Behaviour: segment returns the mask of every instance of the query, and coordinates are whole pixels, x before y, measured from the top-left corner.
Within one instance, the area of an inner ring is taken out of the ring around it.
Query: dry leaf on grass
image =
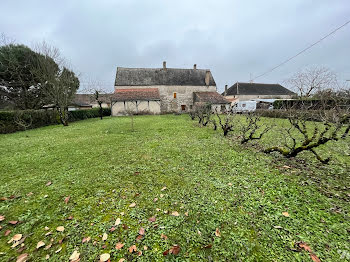
[[[65,204],[69,204],[68,203],[70,199],[70,196],[67,196],[64,200]]]
[[[110,258],[110,254],[108,253],[103,253],[105,254],[101,254],[100,257],[100,261],[103,262],[108,261]]]
[[[39,241],[36,246],[36,249],[38,249],[46,245],[45,244],[43,241]]]
[[[169,254],[177,255],[180,251],[180,247],[179,245],[175,245],[173,246],[169,249],[163,252],[164,257],[165,256]]]
[[[321,262],[319,258],[313,253],[309,245],[304,242],[297,242],[296,245],[299,249],[303,249],[308,252],[309,252],[309,254],[311,258],[314,262]]]
[[[69,258],[70,261],[75,261],[79,259],[80,255],[80,253],[79,252],[75,250],[71,255]]]
[[[8,242],[8,243],[12,243],[14,241],[18,241],[22,238],[22,234],[15,234]]]
[[[173,216],[179,216],[180,214],[176,211],[174,211],[170,214]]]
[[[62,226],[60,226],[55,229],[59,232],[63,232],[64,231],[64,227]]]
[[[88,242],[92,239],[89,237],[84,237],[82,241],[82,243]]]
[[[102,237],[103,242],[104,241],[107,240],[108,236],[107,233],[104,233]]]
[[[136,203],[132,203],[128,206],[130,207],[131,207],[131,208],[136,206]]]
[[[28,254],[26,253],[19,255],[17,258],[16,262],[26,262],[28,258]]]
[[[55,253],[59,253],[62,249],[62,247],[59,248],[59,249],[55,251]]]
[[[128,249],[130,253],[132,253],[137,251],[137,249],[136,245],[131,245],[133,246],[129,247],[129,249]]]
[[[117,218],[114,225],[116,226],[120,224],[121,223],[121,219],[119,218]]]
[[[167,189],[167,187],[164,187],[160,190],[163,191]]]
[[[139,231],[139,233],[140,235],[144,235],[145,233],[145,229],[141,227]]]
[[[4,220],[5,220],[5,216],[1,215],[0,216],[0,222]]]
[[[14,225],[15,225],[19,222],[17,221],[9,221],[9,224]]]
[[[122,258],[117,262],[124,262],[125,260],[126,259]]]
[[[153,222],[157,221],[156,220],[156,217],[154,215],[152,218],[151,216],[148,220],[148,221]]]
[[[138,242],[144,237],[142,235],[138,235],[136,238],[136,241]]]
[[[215,232],[215,236],[220,237],[221,235],[221,234],[218,228],[216,228]]]
[[[8,236],[11,232],[11,230],[6,230],[4,234],[4,236]]]
[[[125,245],[123,243],[119,242],[118,242],[115,247],[118,251],[119,250]]]
[[[49,181],[46,183],[46,186],[50,186],[52,183],[53,182]]]
[[[149,248],[146,246],[144,246],[144,250],[147,250]]]
[[[282,212],[282,215],[286,217],[290,217],[290,216],[288,212]]]
[[[168,238],[166,235],[162,233],[161,236],[162,239],[167,240]]]
[[[158,200],[158,198],[154,198],[153,202],[157,202]]]

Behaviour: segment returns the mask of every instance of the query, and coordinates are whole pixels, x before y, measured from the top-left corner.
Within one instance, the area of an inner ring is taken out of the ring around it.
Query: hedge
[[[18,131],[22,131],[27,129],[31,129],[45,126],[58,124],[60,123],[58,114],[56,110],[19,110],[17,111],[0,111],[0,134],[11,133]],[[99,108],[92,108],[94,109],[83,110],[69,111],[68,116],[69,122],[71,122],[91,118],[95,118],[100,116],[99,112]],[[103,116],[110,116],[112,111],[108,108],[103,108]]]

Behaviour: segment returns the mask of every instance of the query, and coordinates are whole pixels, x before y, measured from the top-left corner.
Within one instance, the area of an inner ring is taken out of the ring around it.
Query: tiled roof
[[[75,94],[72,104],[80,106],[88,106],[96,102],[94,94]],[[106,103],[109,103],[112,94],[100,94],[99,97],[100,100]]]
[[[195,86],[206,86],[205,82],[206,72],[209,71],[209,86],[215,86],[216,84],[210,71],[211,70],[199,69],[184,69],[166,68],[166,70],[162,68],[126,68],[118,67],[116,75],[115,86],[143,86],[166,85]]]
[[[158,88],[135,88],[131,89],[116,89],[112,99],[114,101],[131,101],[140,100],[149,101],[160,100],[160,98]]]
[[[224,98],[225,97],[216,92],[194,92],[194,102],[204,103],[219,104],[225,104],[230,103],[229,101]]]
[[[225,95],[295,95],[295,93],[282,86],[279,84],[274,84],[252,83],[243,83],[240,82],[236,83],[227,90],[227,94]],[[238,84],[238,89],[237,87]]]

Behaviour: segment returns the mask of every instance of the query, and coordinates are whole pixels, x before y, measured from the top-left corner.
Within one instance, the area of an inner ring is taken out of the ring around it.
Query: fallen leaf
[[[60,226],[55,229],[59,232],[63,232],[64,231],[64,227],[62,226]]]
[[[124,214],[124,212],[121,212],[120,215],[123,216]]]
[[[167,256],[169,253],[170,249],[167,250],[163,252],[163,256]]]
[[[164,187],[160,190],[162,191],[166,190],[167,187]]]
[[[114,225],[116,226],[120,224],[121,223],[121,219],[119,218],[117,218]]]
[[[285,165],[284,164],[283,168],[288,169],[290,169],[292,167]]]
[[[144,250],[147,250],[149,248],[146,246],[144,246]]]
[[[102,237],[102,241],[103,241],[107,240],[108,236],[107,233],[104,233]]]
[[[290,216],[288,212],[282,212],[282,215],[286,217],[290,217]]]
[[[139,251],[138,254],[138,256],[141,256],[142,255],[142,251]]]
[[[1,196],[0,201],[6,201],[7,199],[7,197],[2,197]]]
[[[164,194],[160,194],[160,197],[163,198],[164,196]]]
[[[16,262],[26,262],[28,257],[28,254],[26,253],[19,255],[17,258]]]
[[[313,253],[309,245],[304,242],[297,242],[296,245],[299,249],[303,249],[308,252],[309,252],[309,254],[311,258],[314,262],[321,262],[319,258]]]
[[[167,240],[168,238],[166,235],[162,233],[161,236],[162,239]]]
[[[9,221],[9,224],[14,225],[15,225],[19,222],[17,221]]]
[[[180,251],[180,246],[179,245],[175,245],[170,249],[170,253],[175,254],[173,255],[177,255]]]
[[[125,260],[126,259],[122,258],[117,262],[124,262]]]
[[[4,234],[4,236],[8,236],[11,232],[11,230],[6,230]]]
[[[50,255],[48,253],[45,258],[46,258],[47,261],[50,257]]]
[[[45,228],[44,228],[46,231],[49,230],[49,227],[45,226]]]
[[[82,241],[82,243],[88,242],[92,239],[89,237],[84,237]]]
[[[43,241],[39,241],[36,246],[36,249],[38,249],[46,245],[45,244]]]
[[[136,238],[136,242],[137,240],[138,242],[144,237],[142,235],[138,235]]]
[[[131,245],[133,246],[129,247],[129,249],[128,249],[130,253],[132,253],[137,251],[137,249],[136,245]]]
[[[221,234],[218,228],[216,228],[215,232],[215,236],[220,237],[221,235]]]
[[[59,253],[62,249],[62,247],[59,248],[59,249],[55,251],[55,253]]]
[[[18,241],[22,238],[22,234],[17,234],[12,237],[12,241]]]
[[[209,245],[204,246],[204,248],[212,248],[212,244],[207,244]]]
[[[52,234],[51,230],[50,232],[48,232],[44,235],[47,236]]]
[[[46,183],[46,186],[50,186],[52,183],[53,182],[49,181]]]
[[[154,215],[152,218],[151,216],[148,220],[148,221],[153,222],[157,221],[156,220],[156,217]]]
[[[179,216],[180,215],[177,211],[173,211],[171,215],[174,216]]]
[[[187,212],[185,212],[185,216],[188,216],[190,214]]]
[[[232,186],[233,184],[232,183],[228,183],[228,186]]]
[[[128,228],[129,227],[125,224],[122,225],[122,226],[124,230],[127,230]]]
[[[158,198],[154,198],[154,200],[152,201],[157,202],[158,200]]]
[[[108,253],[103,253],[105,254],[101,254],[100,257],[100,261],[104,262],[109,260],[110,258],[110,254]]]
[[[70,216],[66,219],[68,220],[72,220],[73,218],[73,216]]]
[[[145,233],[145,229],[141,227],[139,231],[139,233],[140,235],[144,235]]]
[[[4,220],[5,220],[5,216],[1,215],[0,216],[0,222]]]
[[[117,229],[115,227],[111,227],[109,231],[112,232],[113,232]]]
[[[136,203],[132,203],[128,206],[130,207],[131,207],[131,208],[136,206]]]
[[[50,244],[45,247],[45,250],[47,250],[51,248],[52,244],[51,242]]]
[[[70,199],[70,196],[67,196],[64,200],[65,204],[69,204],[68,203]]]
[[[311,259],[315,262],[321,262],[321,261],[314,253],[310,253],[310,255]]]
[[[75,250],[71,255],[69,258],[70,261],[75,261],[79,259],[80,255],[80,253],[79,252]]]
[[[118,242],[115,247],[118,251],[119,250],[125,245],[123,243],[119,242]]]
[[[32,193],[34,192],[29,192],[27,195],[28,197],[34,194]]]

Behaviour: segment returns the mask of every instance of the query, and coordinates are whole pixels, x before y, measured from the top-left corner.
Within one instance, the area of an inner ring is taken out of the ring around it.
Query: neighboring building
[[[114,94],[112,98],[112,115],[115,116],[123,115],[131,113],[142,114],[158,114],[161,112],[160,99],[158,88],[135,88],[133,89],[117,89]]]
[[[166,62],[163,62],[163,68],[126,68],[118,67],[117,70],[115,84],[115,93],[112,99],[112,115],[118,115],[127,114],[127,111],[133,108],[136,113],[147,112],[153,114],[173,112],[186,112],[192,109],[194,102],[194,92],[216,92],[216,84],[210,71],[211,70],[199,69],[194,65],[193,69],[184,69],[166,68]],[[140,91],[140,95],[136,94]]]
[[[69,106],[69,111],[72,111],[82,109],[89,109],[99,107],[99,106],[95,98],[94,94],[75,94],[75,95],[72,102]],[[111,98],[112,94],[100,94],[99,97],[103,102],[102,105],[103,108],[109,108],[111,105]]]
[[[244,83],[238,82],[234,84],[234,85],[227,89],[227,85],[225,88],[225,92],[223,94],[228,100],[232,100],[233,102],[242,101],[247,101],[255,99],[293,99],[296,95],[295,93],[282,86],[278,84],[274,84],[252,83]]]
[[[193,95],[194,106],[199,105],[201,105],[210,104],[213,112],[225,112],[230,110],[230,101],[226,100],[223,96],[216,92],[194,92]]]

